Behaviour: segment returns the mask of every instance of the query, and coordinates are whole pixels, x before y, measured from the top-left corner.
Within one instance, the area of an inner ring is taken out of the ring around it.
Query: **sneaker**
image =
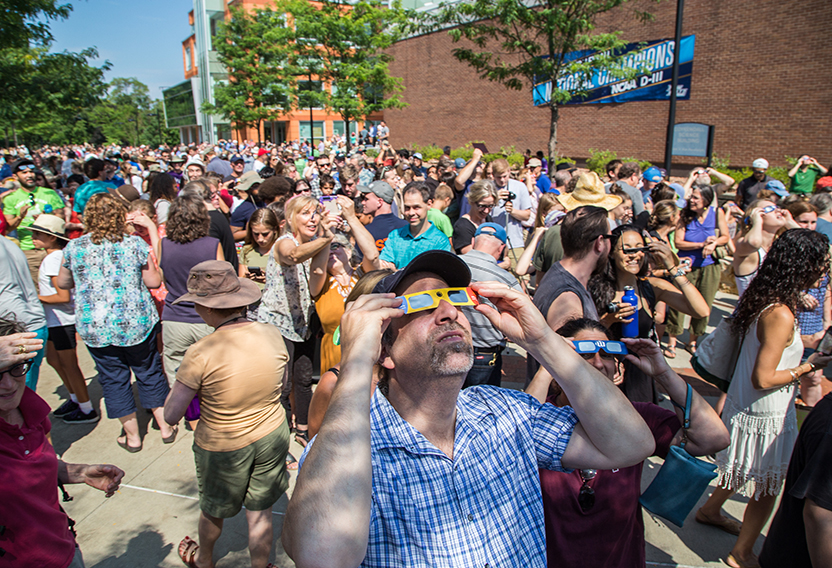
[[[100,417],[94,409],[89,414],[85,414],[80,408],[71,413],[62,417],[63,421],[69,424],[79,424],[94,423],[99,421]]]
[[[72,413],[80,409],[79,405],[75,402],[70,399],[66,401],[57,409],[53,411],[53,415],[57,417],[62,417]]]

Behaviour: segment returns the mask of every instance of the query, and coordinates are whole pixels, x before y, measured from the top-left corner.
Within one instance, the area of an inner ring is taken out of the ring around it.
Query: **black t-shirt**
[[[391,213],[375,216],[372,222],[365,227],[374,238],[378,252],[383,250],[387,238],[392,231],[401,228],[409,223]]]
[[[209,236],[217,238],[220,242],[225,260],[231,263],[234,268],[235,272],[237,272],[239,264],[234,239],[228,220],[222,212],[218,210],[212,210],[208,212],[211,222]]]
[[[455,252],[462,255],[461,248],[471,245],[477,229],[477,226],[469,219],[465,217],[460,217],[453,225],[452,241],[454,245]],[[484,222],[493,222],[491,216],[487,215]]]
[[[803,423],[790,461],[781,503],[768,532],[759,561],[764,568],[778,568],[787,566],[791,568],[812,567],[807,544],[803,513],[805,499],[810,499],[817,505],[827,510],[832,510],[832,392],[817,404]]]
[[[758,181],[753,175],[739,182],[736,192],[736,201],[739,207],[744,210],[754,201],[755,201],[760,190],[764,189],[767,183],[775,178],[773,178],[767,174],[762,181]]]

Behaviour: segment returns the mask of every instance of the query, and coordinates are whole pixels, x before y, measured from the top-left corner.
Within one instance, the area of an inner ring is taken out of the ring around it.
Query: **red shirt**
[[[588,483],[595,490],[595,504],[588,512],[582,512],[578,500],[582,480],[578,469],[569,474],[559,472],[540,470],[547,544],[547,562],[549,567],[568,566],[589,566],[601,568],[642,568],[646,565],[644,531],[641,507],[638,502],[641,490],[642,463],[618,470],[598,470],[596,477]],[[654,436],[656,444],[655,455],[666,457],[671,441],[681,425],[675,413],[652,404],[635,402],[634,406],[647,424]]]
[[[0,518],[6,527],[5,533],[0,537],[0,547],[6,551],[0,558],[0,568],[34,566],[46,568],[65,568],[72,562],[75,551],[75,538],[69,530],[67,517],[59,508],[57,483],[58,459],[46,436],[51,429],[51,423],[47,417],[50,411],[49,405],[29,388],[25,388],[19,407],[26,423],[21,427],[10,425],[0,418]]]

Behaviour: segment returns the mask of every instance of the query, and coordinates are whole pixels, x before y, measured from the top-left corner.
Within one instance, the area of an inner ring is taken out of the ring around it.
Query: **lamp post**
[[[665,157],[665,169],[669,177],[672,165],[673,140],[675,120],[677,93],[677,89],[679,74],[679,68],[680,44],[682,36],[682,31],[684,0],[677,0],[677,7],[675,33],[674,60],[672,70],[672,77],[667,132],[666,136]]]

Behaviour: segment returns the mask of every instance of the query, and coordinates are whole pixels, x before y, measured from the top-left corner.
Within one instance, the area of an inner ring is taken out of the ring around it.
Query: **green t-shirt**
[[[451,238],[453,234],[453,226],[448,216],[444,214],[441,210],[432,207],[428,209],[427,215],[427,219],[433,223],[436,227],[448,237]]]
[[[533,265],[537,272],[545,273],[555,263],[562,259],[564,255],[561,243],[560,233],[561,231],[561,224],[553,226],[546,230],[534,256],[533,261]]]
[[[30,192],[21,188],[7,195],[3,200],[3,213],[7,215],[16,216],[24,206],[30,206],[17,228],[18,239],[22,250],[34,250],[35,246],[32,239],[32,232],[26,228],[33,224],[37,216],[45,212],[47,204],[51,208],[51,212],[54,213],[64,208],[64,203],[58,194],[52,189],[38,187]]]
[[[790,193],[808,194],[812,193],[816,181],[820,174],[820,170],[815,166],[811,165],[804,171],[800,168],[791,179],[791,184]]]

